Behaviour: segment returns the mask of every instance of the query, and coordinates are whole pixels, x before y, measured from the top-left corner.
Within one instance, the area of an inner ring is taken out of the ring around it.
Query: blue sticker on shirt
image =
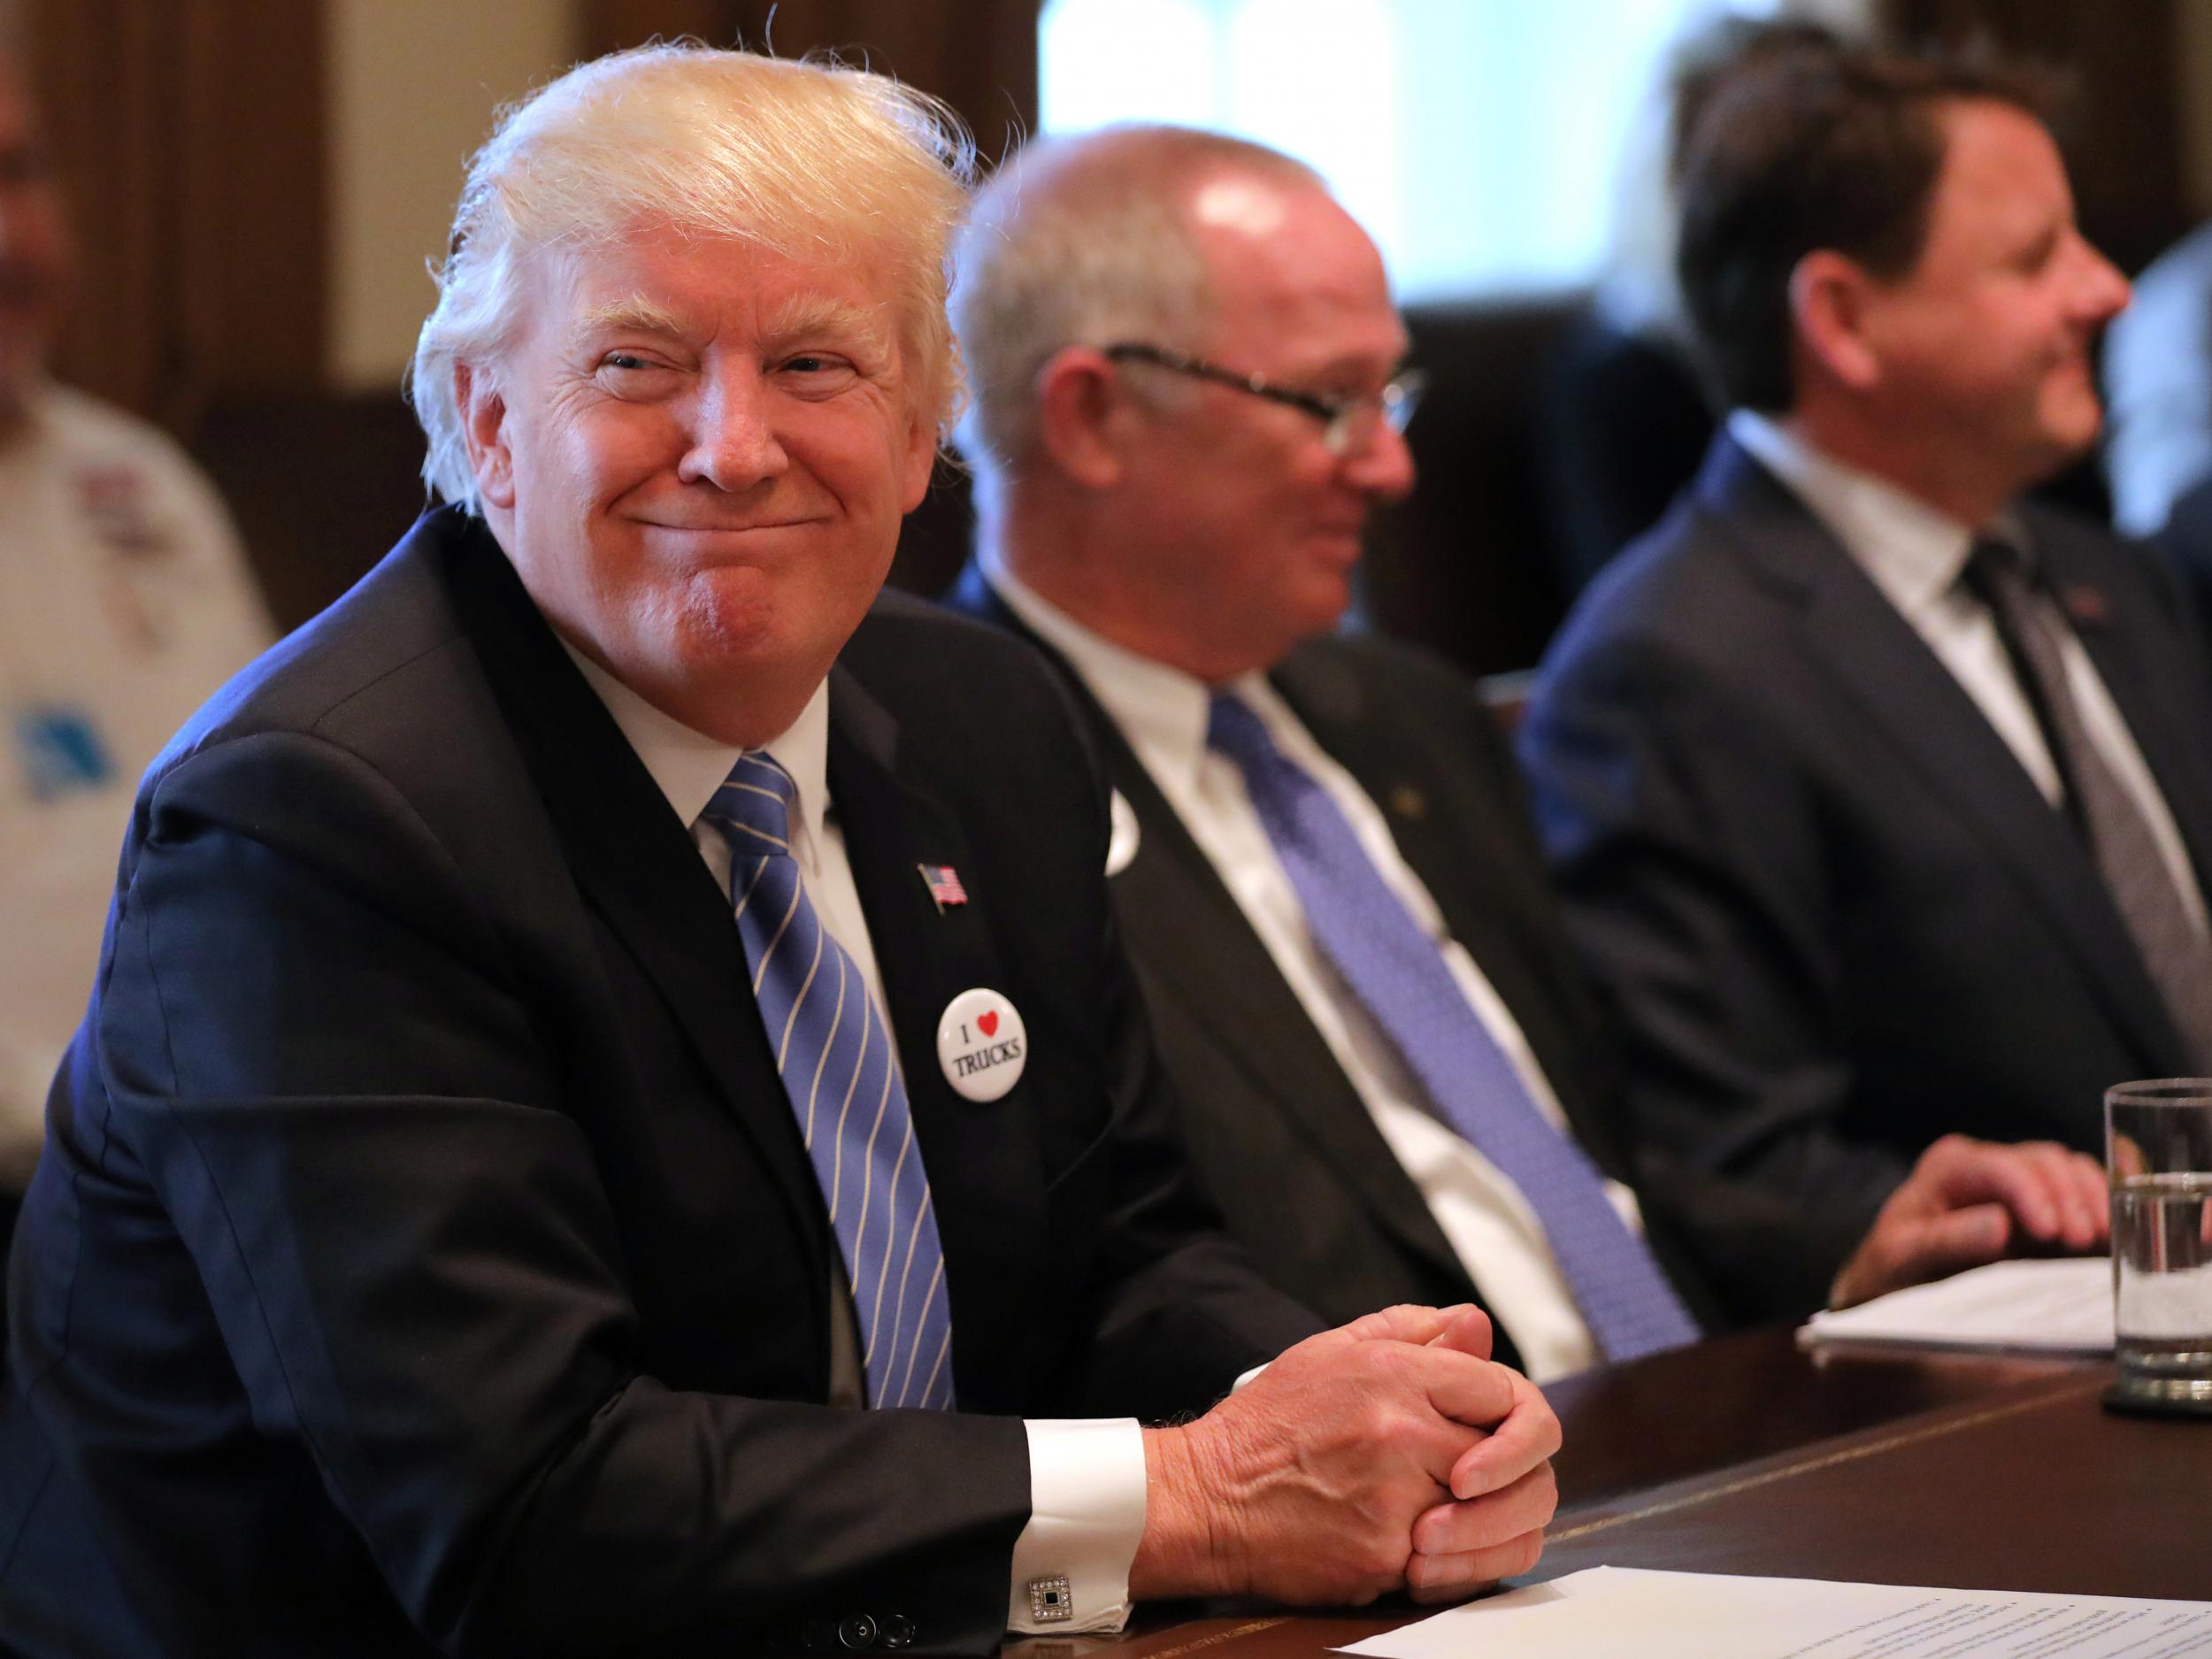
[[[62,706],[45,706],[20,711],[16,718],[16,734],[23,773],[34,797],[43,801],[104,787],[116,773],[108,748],[88,711]]]

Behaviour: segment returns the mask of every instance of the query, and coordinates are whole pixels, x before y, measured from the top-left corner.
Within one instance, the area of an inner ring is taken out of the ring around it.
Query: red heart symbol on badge
[[[995,1010],[979,1015],[976,1024],[987,1037],[995,1036],[999,1025],[999,1016]]]

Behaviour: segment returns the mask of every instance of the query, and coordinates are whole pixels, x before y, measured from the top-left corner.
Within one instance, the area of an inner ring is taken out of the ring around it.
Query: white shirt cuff
[[[1062,1634],[1120,1631],[1129,1616],[1128,1575],[1145,1526],[1147,1484],[1144,1444],[1139,1422],[1133,1419],[1025,1420],[1031,1468],[1032,1516],[1013,1547],[1008,1629],[1017,1634]]]

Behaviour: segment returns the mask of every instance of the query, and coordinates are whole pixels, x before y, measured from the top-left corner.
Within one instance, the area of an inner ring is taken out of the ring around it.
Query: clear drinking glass
[[[2212,1079],[2169,1079],[2120,1084],[2106,1092],[2107,1164],[2112,1199],[2111,1224],[2118,1375],[2106,1402],[2118,1409],[2212,1415]]]

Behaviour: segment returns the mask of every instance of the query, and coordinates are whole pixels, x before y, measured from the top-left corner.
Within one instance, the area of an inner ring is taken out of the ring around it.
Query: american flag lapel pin
[[[941,914],[949,908],[965,904],[969,899],[953,866],[923,864],[917,866],[927,890]]]

